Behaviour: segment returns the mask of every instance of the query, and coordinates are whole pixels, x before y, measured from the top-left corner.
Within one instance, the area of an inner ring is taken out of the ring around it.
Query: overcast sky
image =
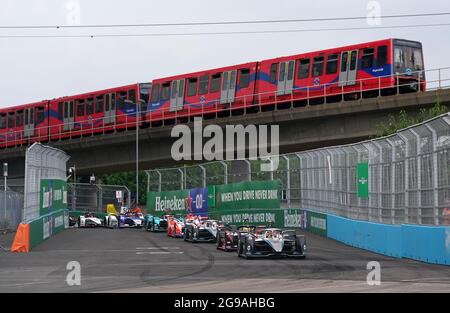
[[[428,69],[450,66],[450,26],[443,27],[400,29],[379,29],[348,31],[202,36],[102,38],[0,38],[0,107],[10,106],[132,83],[150,81],[155,78],[252,61],[379,39],[394,37],[421,41],[424,45],[425,65]],[[130,0],[0,0],[0,26],[24,25],[109,24],[163,23],[277,19],[295,19],[352,16],[365,16],[369,13],[366,0],[351,0],[341,1],[329,0],[307,1],[281,0],[228,0],[224,1],[204,0],[178,0],[164,1]],[[159,33],[260,30],[272,30],[356,27],[368,27],[367,20],[358,21],[226,26],[113,29],[28,30],[0,29],[0,35],[45,35]],[[381,15],[439,12],[450,12],[450,0],[380,0]],[[383,20],[381,26],[449,22],[449,16],[442,17]]]

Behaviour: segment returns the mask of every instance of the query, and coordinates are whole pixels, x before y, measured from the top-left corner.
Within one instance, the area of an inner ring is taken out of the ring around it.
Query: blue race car
[[[169,219],[173,216],[169,215],[155,216],[150,214],[146,214],[144,224],[145,230],[153,232],[166,232],[168,227],[168,223]]]

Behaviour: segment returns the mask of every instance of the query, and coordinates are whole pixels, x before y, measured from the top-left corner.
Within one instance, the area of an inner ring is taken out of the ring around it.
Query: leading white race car
[[[90,212],[86,212],[86,214],[78,217],[78,227],[81,228],[95,227],[99,227],[103,226],[102,221],[100,218],[96,217],[91,213]]]

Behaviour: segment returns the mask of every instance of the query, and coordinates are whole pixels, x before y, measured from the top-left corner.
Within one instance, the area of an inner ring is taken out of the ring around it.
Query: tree
[[[417,115],[408,115],[405,110],[401,110],[397,115],[390,114],[386,123],[381,123],[376,125],[376,134],[373,138],[385,137],[396,133],[397,131],[423,122],[434,117],[441,115],[449,111],[447,107],[443,105],[441,105],[439,99],[432,108],[426,109],[422,108]]]

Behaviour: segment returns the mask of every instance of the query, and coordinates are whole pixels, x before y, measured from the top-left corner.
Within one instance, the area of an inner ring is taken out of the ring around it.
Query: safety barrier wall
[[[400,258],[402,257],[402,225],[391,225],[369,222],[353,220],[333,215],[328,215],[328,228],[327,235],[329,238],[337,240],[349,245],[389,256]]]
[[[430,263],[450,265],[450,226],[424,226],[404,224],[400,225],[393,225],[361,221],[345,218],[330,214],[327,214],[327,237],[344,243],[348,245],[386,255],[399,258],[407,258]]]
[[[402,237],[403,257],[409,258],[431,263],[444,264],[450,265],[450,226],[444,227],[406,225],[402,225]]]
[[[63,210],[58,210],[34,219],[28,222],[21,223],[18,228],[16,234],[11,250],[13,252],[28,252],[33,248],[52,236],[68,228],[69,226],[69,214],[67,209],[61,209]]]

